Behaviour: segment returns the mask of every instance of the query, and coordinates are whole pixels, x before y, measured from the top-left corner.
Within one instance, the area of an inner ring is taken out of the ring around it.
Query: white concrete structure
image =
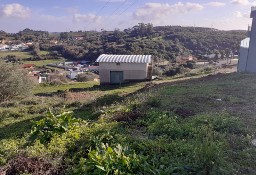
[[[72,80],[76,79],[78,75],[83,73],[84,72],[76,71],[70,71],[68,75],[68,79],[69,78]]]
[[[239,57],[238,70],[240,72],[256,72],[256,7],[252,7],[251,12],[251,18],[253,18],[252,23],[251,31],[249,33],[249,38],[247,38],[241,41]]]
[[[97,62],[99,63],[99,69],[100,83],[103,84],[119,84],[127,82],[134,81],[151,80],[152,78],[152,74],[153,70],[152,61],[151,55],[110,55],[102,54],[104,55],[100,55],[96,61]]]
[[[248,56],[249,46],[250,38],[248,38],[250,37],[246,38],[243,40],[241,42],[239,53],[238,67],[237,68],[238,72],[245,72],[246,70],[246,64]]]
[[[46,83],[47,81],[47,77],[45,77],[39,76],[38,78],[38,82],[41,83]]]

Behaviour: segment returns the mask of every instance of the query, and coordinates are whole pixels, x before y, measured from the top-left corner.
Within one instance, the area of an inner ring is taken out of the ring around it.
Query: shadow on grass
[[[85,88],[71,88],[65,91],[66,90],[59,90],[55,92],[47,93],[40,93],[34,94],[37,96],[45,96],[50,97],[56,95],[60,95],[68,91],[71,92],[78,92],[95,91],[106,91],[118,89],[131,87],[137,84],[135,83],[125,83],[127,84],[113,85],[95,85],[91,87]]]
[[[72,112],[74,112],[74,116],[76,116],[80,118],[90,120],[94,120],[98,119],[98,118],[101,114],[101,112],[96,110],[104,106],[108,106],[115,103],[120,102],[125,98],[123,97],[122,97],[117,94],[108,94],[98,98],[90,103],[85,104],[81,106],[77,109]]]
[[[18,122],[4,126],[5,127],[0,128],[0,140],[3,139],[7,139],[13,137],[17,137],[19,138],[23,136],[24,134],[25,133],[30,131],[32,126],[33,126],[34,122],[35,121],[39,120],[43,117],[40,116],[33,119],[29,119]]]

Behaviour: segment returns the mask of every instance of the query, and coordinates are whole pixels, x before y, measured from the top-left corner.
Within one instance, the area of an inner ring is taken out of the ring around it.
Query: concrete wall
[[[249,72],[256,72],[256,20],[254,17],[252,24],[252,29],[250,39],[249,49],[248,54],[248,58],[246,66],[246,71]]]
[[[99,70],[100,80],[101,84],[108,83],[110,83],[110,71],[123,71],[124,81],[135,80],[143,80],[147,79],[148,64],[146,63],[119,63],[121,65],[118,65],[118,63],[100,63],[99,64]]]
[[[248,48],[241,47],[239,53],[238,67],[237,71],[238,69],[238,72],[242,72],[246,71],[246,66],[248,54]]]

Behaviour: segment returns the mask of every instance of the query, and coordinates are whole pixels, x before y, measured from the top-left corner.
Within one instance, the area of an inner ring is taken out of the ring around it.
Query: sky
[[[139,23],[151,23],[155,26],[174,25],[205,27],[210,27],[222,30],[246,30],[251,23],[250,15],[251,7],[256,5],[255,0],[169,0],[0,0],[0,30],[12,33],[28,28],[35,30],[40,30],[52,32],[60,32],[84,30],[109,30],[130,28]]]

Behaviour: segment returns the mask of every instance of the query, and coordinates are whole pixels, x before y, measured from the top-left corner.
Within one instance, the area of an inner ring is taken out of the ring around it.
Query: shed
[[[127,82],[137,81],[150,80],[152,79],[153,66],[151,65],[153,64],[152,57],[151,55],[114,55],[102,54],[97,58],[96,62],[100,63],[99,64],[99,68],[100,84],[119,84]]]

